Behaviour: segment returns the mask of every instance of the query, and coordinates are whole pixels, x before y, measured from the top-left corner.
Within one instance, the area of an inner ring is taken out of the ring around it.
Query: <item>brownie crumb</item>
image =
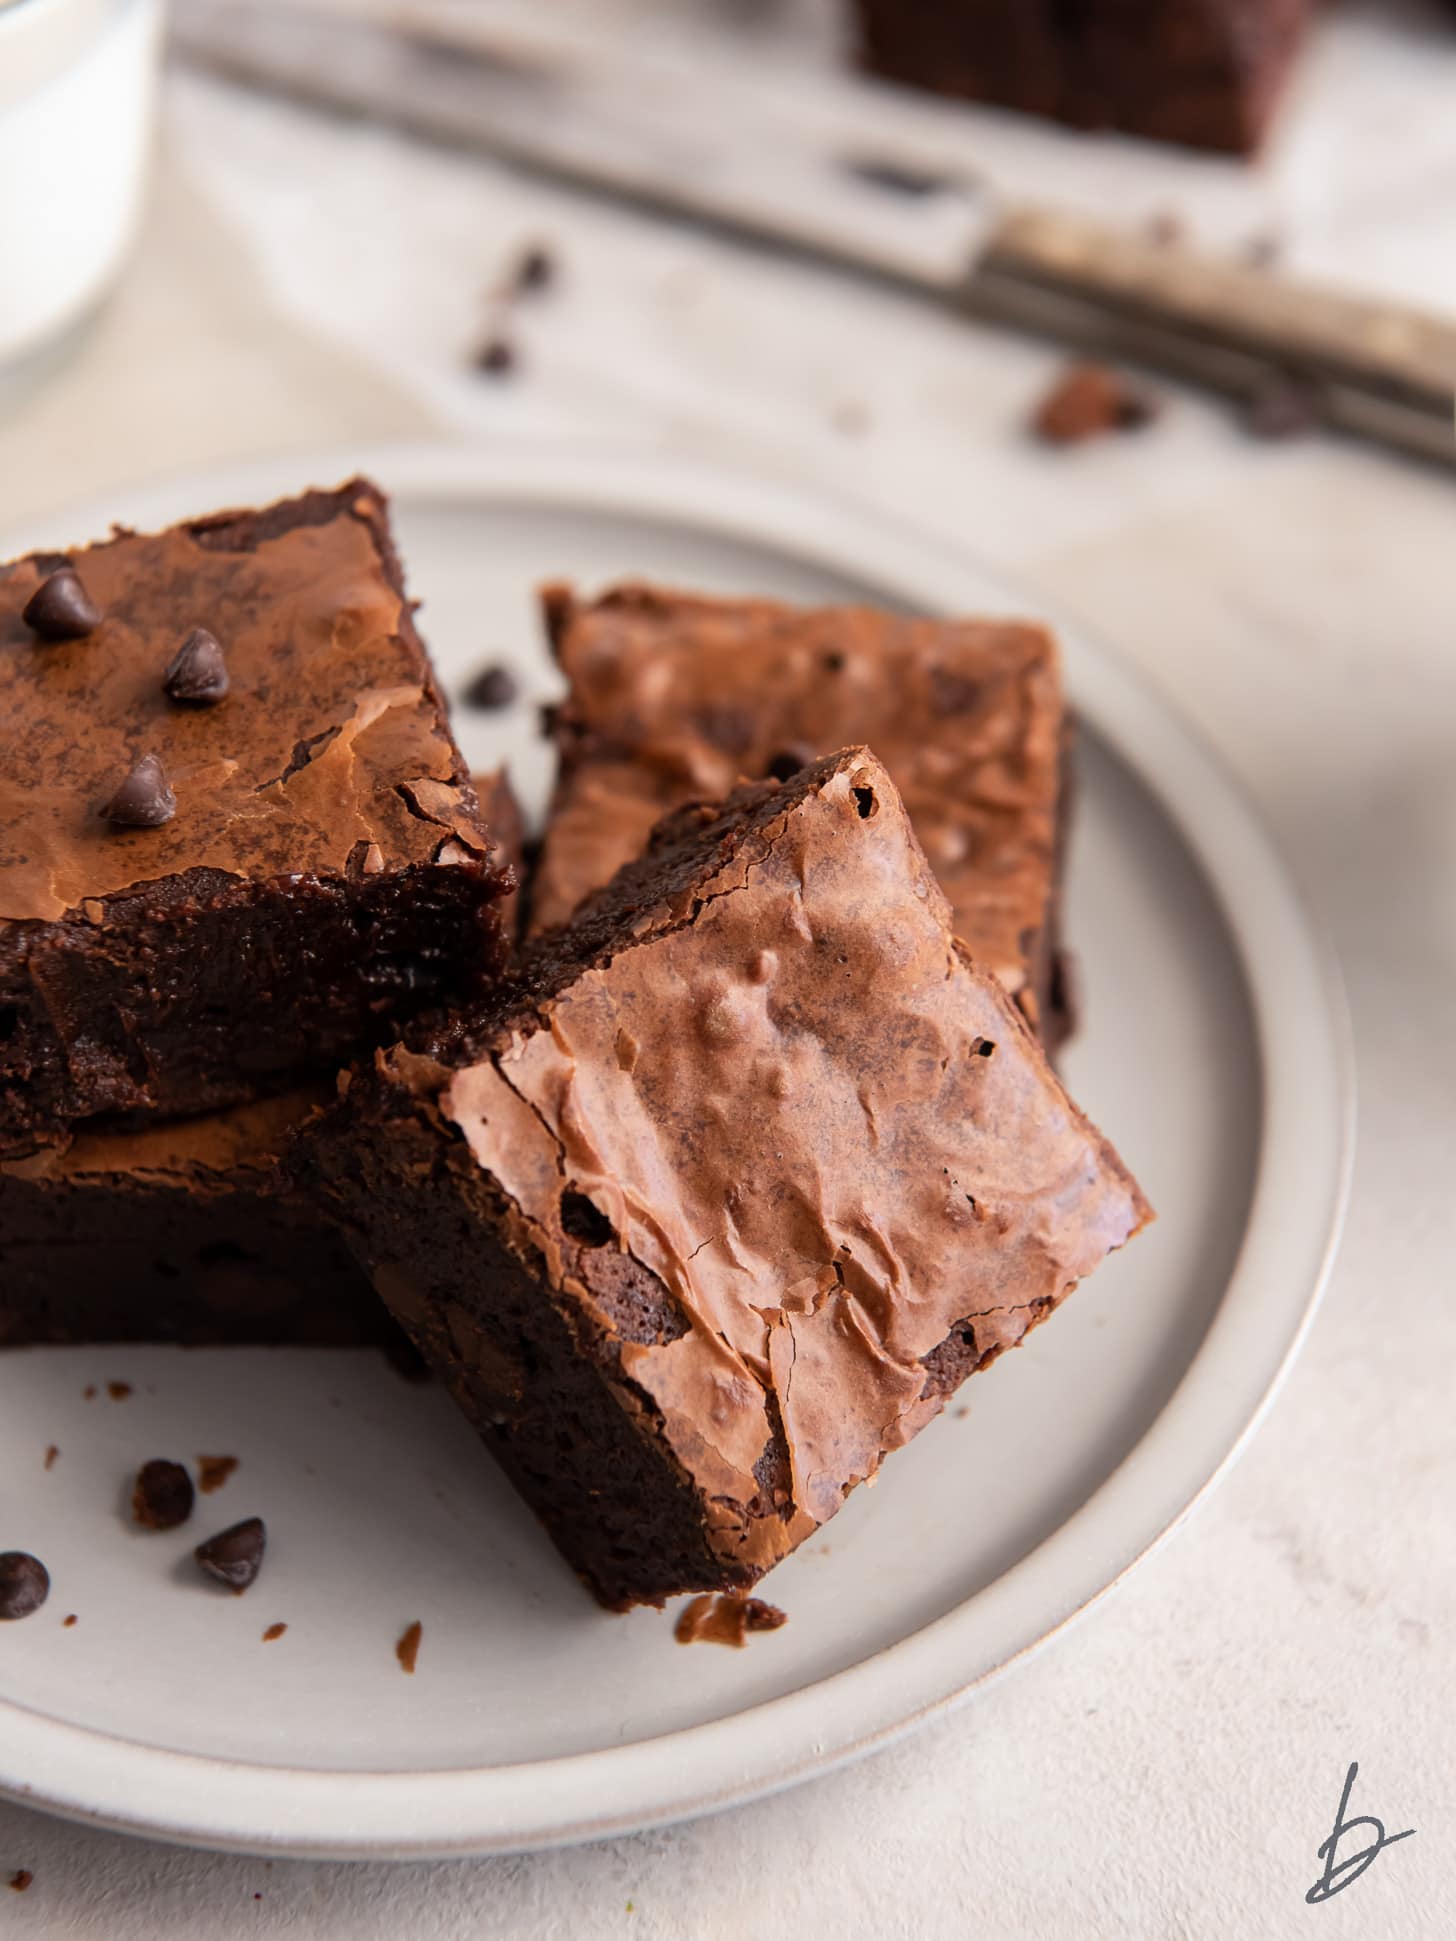
[[[49,1594],[50,1584],[49,1574],[40,1560],[25,1552],[11,1551],[0,1554],[0,1621],[16,1621],[28,1617],[43,1606]]]
[[[163,682],[163,690],[172,701],[185,705],[212,706],[227,697],[230,685],[223,648],[217,638],[207,629],[195,627],[184,640],[167,668]]]
[[[133,1392],[133,1385],[124,1381],[108,1381],[106,1385],[108,1395],[112,1400],[117,1401],[129,1398]]]
[[[77,1613],[70,1613],[62,1621],[62,1628],[71,1628],[75,1626],[78,1621]]]
[[[214,1456],[199,1455],[197,1459],[198,1487],[203,1494],[211,1494],[223,1487],[239,1466],[240,1459],[230,1455]]]
[[[194,1507],[194,1490],[191,1478],[183,1465],[167,1459],[151,1459],[137,1472],[132,1497],[132,1514],[138,1525],[153,1530],[171,1530],[186,1522]]]
[[[33,1882],[33,1873],[27,1869],[18,1869],[9,1877],[8,1886],[15,1892],[26,1892]]]
[[[1080,443],[1112,432],[1137,430],[1154,420],[1160,407],[1152,395],[1113,368],[1092,362],[1067,366],[1038,405],[1032,420],[1033,433],[1044,443],[1060,446]]]
[[[516,369],[518,361],[517,354],[511,342],[501,334],[493,334],[484,340],[473,355],[472,362],[475,369],[487,375],[501,377],[509,375]]]
[[[47,1471],[51,1470],[59,1456],[60,1452],[58,1445],[48,1445],[45,1455],[43,1467]]]
[[[278,1621],[269,1625],[262,1633],[262,1641],[266,1643],[276,1641],[286,1633],[288,1627],[286,1622]]]
[[[515,676],[507,666],[499,662],[486,665],[470,680],[462,695],[467,706],[482,711],[498,711],[510,707],[519,697],[519,684]]]
[[[423,1631],[422,1623],[417,1620],[409,1625],[397,1641],[395,1648],[396,1657],[405,1674],[414,1675]]]
[[[749,1633],[777,1630],[787,1622],[787,1613],[759,1598],[730,1592],[702,1594],[693,1598],[680,1614],[675,1627],[675,1636],[680,1645],[706,1641],[742,1649]]]
[[[266,1529],[262,1520],[254,1517],[235,1524],[196,1547],[193,1555],[203,1572],[239,1596],[246,1591],[259,1574],[266,1546]]]

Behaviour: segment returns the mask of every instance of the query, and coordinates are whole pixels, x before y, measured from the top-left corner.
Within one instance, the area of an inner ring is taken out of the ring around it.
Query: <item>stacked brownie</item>
[[[0,673],[26,733],[0,784],[0,961],[6,977],[0,1127],[0,1344],[104,1339],[358,1341],[400,1323],[594,1594],[610,1608],[749,1586],[818,1527],[969,1377],[1019,1341],[1151,1216],[1134,1180],[1057,1080],[1047,1054],[1066,1024],[1057,925],[1068,741],[1054,643],[1040,628],[702,598],[628,586],[587,605],[552,588],[546,614],[570,693],[553,720],[561,767],[519,952],[509,955],[499,907],[513,880],[489,825],[515,826],[509,797],[493,789],[483,821],[405,602],[378,492],[358,482],[284,506],[20,563],[0,576]]]
[[[381,493],[358,480],[256,512],[217,515],[150,537],[122,531],[103,545],[22,559],[0,573],[0,715],[7,729],[0,791],[0,1343],[89,1340],[352,1340],[381,1334],[377,1304],[340,1241],[301,1201],[278,1190],[278,1161],[291,1133],[332,1091],[336,1070],[370,1043],[390,1040],[421,1008],[467,999],[498,975],[508,947],[498,908],[512,881],[464,771],[405,591]]]
[[[863,65],[882,77],[946,95],[968,98],[1059,120],[1085,129],[1110,129],[1194,147],[1244,154],[1258,149],[1290,77],[1315,0],[855,0]]]

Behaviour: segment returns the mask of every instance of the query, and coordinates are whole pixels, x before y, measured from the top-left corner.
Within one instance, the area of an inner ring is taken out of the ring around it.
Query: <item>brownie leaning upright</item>
[[[0,572],[0,1157],[63,1143],[90,1120],[119,1123],[213,1111],[338,1065],[427,1005],[466,997],[496,974],[506,949],[496,901],[510,886],[448,727],[445,705],[413,622],[381,492],[365,480],[254,511],[221,513],[150,536],[127,532],[70,553],[29,555]]]
[[[1151,1214],[1135,1180],[1066,1093],[1001,982],[966,957],[893,783],[863,747],[822,760],[788,781],[746,784],[719,807],[684,808],[659,825],[644,856],[524,955],[515,977],[438,1040],[378,1053],[296,1152],[300,1178],[337,1217],[384,1298],[599,1600],[616,1609],[686,1591],[746,1589],[823,1522],[972,1375],[1018,1343]]]

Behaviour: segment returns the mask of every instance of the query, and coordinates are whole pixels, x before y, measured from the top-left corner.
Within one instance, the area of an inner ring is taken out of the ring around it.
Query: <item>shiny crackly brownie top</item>
[[[561,587],[546,590],[548,624],[571,691],[557,721],[563,767],[533,891],[533,929],[556,923],[640,850],[657,817],[686,801],[724,798],[740,778],[788,773],[814,757],[853,743],[868,743],[890,771],[968,947],[1015,994],[1029,984],[1028,946],[1048,921],[1055,880],[1056,817],[1063,716],[1056,642],[1039,626],[1002,620],[930,621],[852,607],[808,609],[762,600],[713,599],[627,584],[586,605]]]
[[[254,879],[476,858],[490,854],[424,653],[413,630],[378,488],[358,480],[256,513],[226,514],[151,536],[127,532],[68,554],[32,555],[0,571],[0,920],[53,920],[75,910],[100,918],[99,899],[197,867]]]
[[[884,767],[862,748],[816,764],[781,789],[765,783],[739,791],[722,813],[683,810],[659,831],[651,852],[537,948],[545,964],[527,993],[445,1057],[381,1054],[380,1072],[454,1127],[503,1194],[511,1243],[610,1335],[610,1309],[592,1296],[592,1256],[566,1240],[566,1203],[585,1195],[601,1220],[600,1245],[625,1251],[658,1279],[686,1326],[671,1339],[620,1341],[620,1370],[657,1408],[666,1442],[701,1494],[712,1542],[740,1562],[764,1569],[793,1546],[937,1410],[924,1359],[969,1319],[980,1361],[1013,1344],[1150,1214],[1118,1156],[1070,1100],[1004,989],[955,944],[947,908]],[[781,1434],[791,1478],[790,1500],[773,1516],[754,1511],[760,1460]]]

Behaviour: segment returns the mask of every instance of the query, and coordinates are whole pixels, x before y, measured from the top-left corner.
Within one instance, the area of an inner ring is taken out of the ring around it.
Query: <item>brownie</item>
[[[310,1204],[277,1191],[278,1160],[291,1133],[333,1096],[333,1086],[320,1083],[312,1088],[242,1105],[196,1120],[155,1124],[130,1131],[81,1133],[67,1149],[50,1148],[0,1165],[0,1347],[147,1341],[191,1345],[382,1342],[395,1331],[344,1243]]]
[[[138,1341],[207,1345],[347,1344],[365,1342],[401,1348],[399,1333],[345,1244],[309,1202],[283,1189],[279,1163],[292,1135],[335,1096],[335,1081],[320,1079],[307,1088],[196,1118],[113,1132],[83,1131],[71,1144],[0,1163],[0,1347]],[[504,771],[474,777],[477,792],[512,866],[519,862],[522,818]]]
[[[425,1005],[469,994],[494,974],[505,946],[495,902],[508,886],[449,730],[446,709],[413,623],[379,490],[360,479],[256,512],[224,513],[148,537],[129,532],[67,554],[33,555],[0,570],[0,715],[7,733],[0,783],[0,1156],[54,1144],[101,1115],[124,1121],[202,1113],[287,1087],[310,1069],[333,1068]]]
[[[959,1383],[1025,1337],[1102,1258],[1143,1226],[1150,1209],[1114,1152],[1070,1101],[1005,988],[967,956],[886,768],[858,748],[667,819],[644,856],[529,951],[511,984],[437,1040],[378,1052],[299,1152],[299,1176],[342,1223],[389,1304],[598,1599],[615,1609],[685,1591],[744,1590],[836,1511],[845,1495],[932,1417]]]
[[[1067,731],[1056,642],[1043,627],[1014,621],[917,619],[858,607],[804,608],[763,600],[707,598],[627,584],[586,605],[561,586],[546,590],[547,625],[571,690],[554,717],[560,772],[532,892],[533,929],[564,920],[582,896],[638,854],[656,818],[686,801],[720,799],[743,777],[785,776],[813,757],[851,743],[868,742],[890,770],[970,951],[1018,998],[1028,1019],[1054,1046],[1067,1022],[1056,1007],[1062,772]]]
[[[1244,154],[1258,149],[1290,76],[1314,6],[1312,0],[948,0],[856,0],[860,59],[871,73],[944,95],[973,99],[1059,120],[1084,129],[1110,129],[1194,147]]]

